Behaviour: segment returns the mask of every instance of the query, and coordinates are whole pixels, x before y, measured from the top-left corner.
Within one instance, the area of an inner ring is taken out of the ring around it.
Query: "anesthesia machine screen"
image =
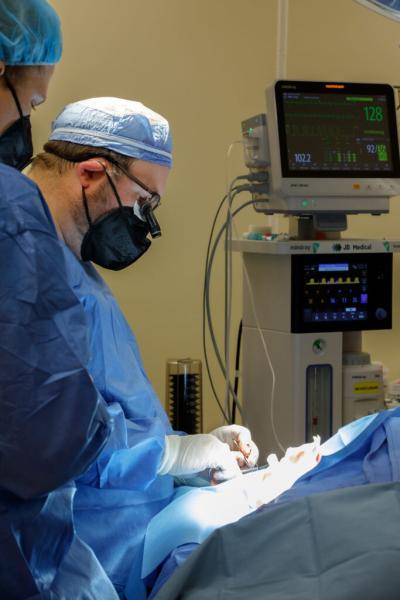
[[[292,332],[298,332],[385,329],[391,327],[392,299],[392,254],[364,254],[323,255],[310,257],[302,255],[292,257]]]

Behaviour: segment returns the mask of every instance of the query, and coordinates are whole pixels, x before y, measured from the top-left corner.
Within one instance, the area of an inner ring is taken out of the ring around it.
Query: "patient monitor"
[[[241,123],[245,146],[246,164],[251,168],[265,168],[269,175],[268,207],[264,204],[255,207],[264,212],[298,215],[318,215],[331,212],[336,214],[367,213],[377,214],[389,212],[388,198],[399,193],[400,162],[398,152],[398,139],[394,96],[392,86],[381,84],[309,82],[299,81],[278,81],[266,91],[267,114],[259,115]]]
[[[390,86],[383,84],[300,81],[278,81],[266,90],[267,114],[258,115],[242,123],[246,165],[253,171],[265,171],[268,175],[268,194],[253,197],[256,210],[268,214],[281,213],[290,217],[290,239],[240,240],[233,242],[233,248],[243,253],[244,266],[243,349],[243,401],[244,415],[256,442],[264,453],[277,450],[277,437],[284,447],[309,442],[316,433],[326,439],[344,423],[383,408],[382,381],[367,381],[355,390],[350,405],[343,397],[343,361],[363,356],[361,331],[371,329],[389,329],[392,325],[392,256],[400,247],[400,243],[392,240],[347,239],[340,236],[347,226],[347,215],[361,213],[380,214],[389,212],[389,198],[400,194],[400,163],[394,92]],[[276,381],[266,359],[265,344],[269,350]]]

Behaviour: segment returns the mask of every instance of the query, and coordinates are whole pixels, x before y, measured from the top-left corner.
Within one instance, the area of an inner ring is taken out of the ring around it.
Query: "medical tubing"
[[[232,417],[230,407],[230,338],[231,323],[232,301],[232,251],[231,247],[232,239],[232,216],[231,212],[232,202],[232,190],[234,186],[235,179],[230,185],[227,199],[228,203],[225,234],[225,282],[224,329],[225,372],[226,385],[225,394],[225,403],[226,411],[232,423]]]
[[[219,232],[218,237],[214,244],[211,254],[211,259],[208,257],[205,280],[206,312],[208,319],[210,333],[216,355],[222,372],[225,377],[225,369],[222,363],[220,352],[216,343],[214,333],[213,334],[214,329],[212,325],[211,313],[209,301],[209,293],[208,295],[211,268],[214,258],[215,252],[221,236],[225,229],[226,222]],[[245,185],[236,187],[233,193],[233,196],[243,191],[248,191],[250,192],[259,191],[259,187],[255,188],[255,186]],[[242,207],[253,204],[252,199]],[[237,211],[234,211],[233,216],[237,214]]]
[[[207,248],[205,266],[203,290],[202,323],[203,353],[207,374],[212,390],[215,399],[224,419],[228,424],[230,421],[226,414],[218,397],[211,372],[208,355],[206,340],[206,283],[210,249],[215,228],[218,216],[227,197],[227,193],[221,201],[216,212],[212,225]],[[267,173],[261,172],[249,173],[236,177],[233,181],[231,185],[232,192],[237,189],[238,191],[251,191],[248,185],[233,187],[236,181],[241,180],[262,181],[266,181],[268,176]]]
[[[212,322],[209,292],[209,284],[213,261],[219,241],[224,232],[226,227],[226,222],[219,231],[211,251],[207,270],[206,281],[206,313],[209,326],[210,335],[217,361],[224,376],[226,375],[225,368],[216,340]],[[246,207],[251,205],[254,206],[254,200],[249,200],[233,211],[231,216],[233,217]],[[239,411],[242,416],[241,404],[235,394],[231,384],[230,385],[230,389],[232,396],[235,400]],[[235,190],[235,195],[240,192]],[[245,191],[244,189],[239,191]]]
[[[247,264],[243,263],[244,276],[247,284],[253,312],[256,324],[257,330],[259,333],[264,352],[266,356],[268,365],[271,371],[272,377],[272,381],[270,405],[270,417],[272,432],[279,448],[284,452],[286,451],[281,443],[275,427],[274,408],[275,400],[276,378],[275,371],[274,371],[267,345],[264,338],[256,309],[253,290],[251,284],[246,265]],[[237,230],[235,226],[236,235],[238,236]],[[267,187],[265,183],[263,187]]]
[[[255,172],[251,172],[246,175],[248,176],[242,176],[239,178],[244,178],[248,180],[249,181],[262,183],[263,182],[267,182],[269,178],[268,172],[264,171],[257,171]]]
[[[203,349],[205,363],[208,379],[209,379],[213,394],[221,412],[225,422],[229,423],[229,419],[225,413],[222,405],[218,397],[213,380],[208,359],[208,354],[206,340],[206,279],[210,248],[213,234],[220,210],[221,210],[227,196],[225,195],[219,205],[213,221],[208,243],[206,257],[206,264],[204,274],[203,291],[202,314],[202,327]]]
[[[229,273],[228,254],[227,247],[229,235],[228,231],[231,226],[230,210],[229,208],[231,201],[231,189],[229,189],[228,196],[228,208],[226,216],[225,241],[224,264],[224,331],[224,352],[225,374],[225,392],[224,409],[228,415],[231,423],[232,419],[230,411],[230,400],[229,387],[227,373],[229,374],[229,354],[229,338],[228,333],[229,327],[228,316],[229,308],[228,310],[229,294]]]
[[[227,196],[224,197],[219,206],[213,223],[207,251],[206,264],[204,288],[203,303],[203,328],[204,336],[203,338],[207,372],[209,376],[211,384],[214,389],[214,394],[226,422],[231,423],[231,415],[223,410],[218,399],[211,379],[208,362],[207,351],[205,343],[206,312],[207,296],[207,291],[209,288],[208,271],[209,263],[210,247],[218,215]],[[214,353],[216,348],[218,350],[212,325],[207,318],[211,340],[214,348]],[[224,377],[225,375],[225,369],[222,368],[220,363]],[[236,190],[235,188],[232,195],[236,195]],[[220,353],[218,351],[217,360]],[[245,178],[244,176],[239,178]]]
[[[268,189],[267,183],[269,175],[265,172],[254,172],[244,176],[240,176],[234,179],[230,185],[227,198],[228,204],[225,235],[225,271],[224,275],[225,289],[224,300],[225,298],[224,309],[224,336],[225,370],[226,386],[225,397],[225,410],[233,423],[233,416],[230,409],[230,392],[231,388],[230,381],[230,348],[231,328],[232,306],[233,265],[232,248],[232,204],[233,199],[232,192],[235,184],[238,179],[249,179],[257,183],[250,186],[246,189],[252,193],[258,192],[267,193]],[[232,397],[232,412],[234,402]]]
[[[285,449],[281,443],[275,427],[274,414],[275,393],[276,383],[276,377],[267,345],[264,338],[256,309],[255,301],[253,291],[247,269],[245,264],[244,267],[244,273],[248,289],[257,330],[258,330],[263,348],[272,376],[272,382],[270,406],[270,413],[271,425],[274,437],[279,447],[283,453],[285,453]]]

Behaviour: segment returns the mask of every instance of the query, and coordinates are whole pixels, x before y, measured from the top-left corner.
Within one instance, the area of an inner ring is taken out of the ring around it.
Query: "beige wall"
[[[240,139],[240,123],[242,119],[264,110],[264,88],[275,76],[276,0],[147,0],[51,0],[63,23],[65,51],[52,83],[48,103],[33,116],[37,149],[47,136],[50,121],[66,103],[87,97],[111,95],[140,100],[170,119],[174,137],[174,167],[165,199],[159,213],[164,235],[138,264],[121,273],[103,272],[138,338],[147,371],[160,397],[164,398],[165,361],[170,357],[201,357],[201,308],[203,263],[209,229],[215,209],[225,191],[227,179],[243,170],[240,147],[235,145],[228,162],[227,149],[231,142]],[[289,0],[289,31],[288,76],[294,78],[382,81],[400,83],[399,55],[400,25],[369,11],[350,0]],[[366,346],[374,357],[387,363],[393,376],[400,375],[400,364],[397,351],[400,332],[397,308],[395,331],[366,334]],[[400,209],[393,200],[391,217],[352,218],[350,234],[362,236],[400,236]],[[218,424],[217,409],[205,384],[206,429]],[[215,300],[219,310],[222,290],[220,283],[222,272],[218,264]],[[235,326],[240,314],[240,280],[235,288]],[[238,223],[243,230],[247,223],[261,220],[249,211]],[[222,314],[220,310],[216,328],[221,331]],[[399,305],[399,294],[395,291],[395,305]],[[240,270],[238,260],[236,270],[239,280]]]

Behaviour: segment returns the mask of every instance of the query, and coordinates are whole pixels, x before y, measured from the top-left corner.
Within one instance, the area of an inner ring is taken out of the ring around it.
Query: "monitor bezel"
[[[395,100],[393,88],[389,84],[366,83],[358,83],[307,81],[296,81],[280,80],[275,83],[275,97],[281,168],[281,177],[291,179],[303,178],[314,179],[318,178],[335,179],[366,179],[391,179],[400,177],[400,162]],[[373,95],[385,95],[387,100],[390,140],[391,138],[391,156],[393,168],[389,171],[357,170],[353,171],[327,170],[294,170],[289,168],[283,104],[283,93],[287,91],[336,94]],[[327,87],[327,85],[339,87]]]

